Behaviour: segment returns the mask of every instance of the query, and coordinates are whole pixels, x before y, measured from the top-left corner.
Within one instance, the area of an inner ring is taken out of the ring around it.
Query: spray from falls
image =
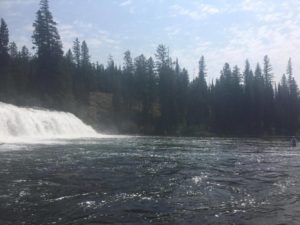
[[[37,109],[29,108],[18,107],[13,105],[0,102],[0,142],[12,139],[25,138],[40,139],[63,138],[71,138],[94,137],[100,136],[93,128],[85,124],[78,118],[74,115],[70,113]]]

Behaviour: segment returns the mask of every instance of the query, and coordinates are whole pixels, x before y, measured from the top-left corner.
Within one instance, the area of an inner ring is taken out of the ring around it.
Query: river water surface
[[[258,225],[289,224],[300,224],[300,149],[288,147],[288,142],[256,139],[185,138],[131,137],[91,139],[48,142],[44,144],[4,144],[0,146],[0,225],[26,225],[67,224],[71,225],[92,224],[252,224]]]

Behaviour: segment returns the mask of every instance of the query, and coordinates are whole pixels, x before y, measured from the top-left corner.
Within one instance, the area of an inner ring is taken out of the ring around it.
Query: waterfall
[[[27,108],[23,107],[18,107],[13,105],[0,102],[0,143],[8,140],[15,139],[21,139],[25,138],[40,139],[63,138],[71,138],[94,137],[99,136],[95,130],[91,127],[85,124],[78,118],[74,115],[70,113],[65,112],[53,111],[42,109]]]

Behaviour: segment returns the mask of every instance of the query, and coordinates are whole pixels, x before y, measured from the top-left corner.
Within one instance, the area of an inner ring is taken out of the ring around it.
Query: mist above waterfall
[[[100,136],[92,127],[85,124],[78,118],[74,115],[66,112],[52,111],[42,109],[38,109],[19,107],[13,105],[0,102],[0,142],[4,142],[10,140],[27,138],[34,139],[41,139],[64,138],[76,138],[95,137]]]

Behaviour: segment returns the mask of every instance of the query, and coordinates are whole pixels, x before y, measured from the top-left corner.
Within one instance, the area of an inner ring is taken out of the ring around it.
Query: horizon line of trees
[[[300,103],[299,90],[294,77],[291,58],[288,62],[286,74],[283,74],[279,85],[273,85],[273,78],[272,67],[268,55],[264,57],[262,67],[258,62],[253,71],[247,59],[243,71],[237,65],[231,68],[229,64],[225,63],[219,78],[208,85],[206,80],[207,72],[204,55],[199,59],[199,72],[197,77],[190,81],[187,69],[180,67],[178,59],[174,60],[170,57],[168,48],[162,44],[157,47],[155,58],[147,58],[142,54],[132,59],[130,51],[125,51],[123,67],[116,66],[111,56],[106,65],[91,62],[88,45],[85,41],[80,42],[78,38],[74,39],[73,47],[64,54],[61,40],[47,0],[40,0],[40,8],[36,14],[36,19],[33,24],[34,29],[32,37],[35,52],[33,55],[25,45],[19,50],[15,42],[10,42],[8,28],[5,21],[1,18],[0,31],[0,100],[20,105],[40,106],[73,112],[78,115],[79,108],[88,107],[90,94],[96,92],[104,92],[113,94],[114,123],[123,131],[164,134],[207,134],[207,132],[223,134],[249,134],[253,135],[270,134],[279,134],[292,135],[299,131]],[[123,121],[130,121],[137,125],[135,129],[123,127]]]

